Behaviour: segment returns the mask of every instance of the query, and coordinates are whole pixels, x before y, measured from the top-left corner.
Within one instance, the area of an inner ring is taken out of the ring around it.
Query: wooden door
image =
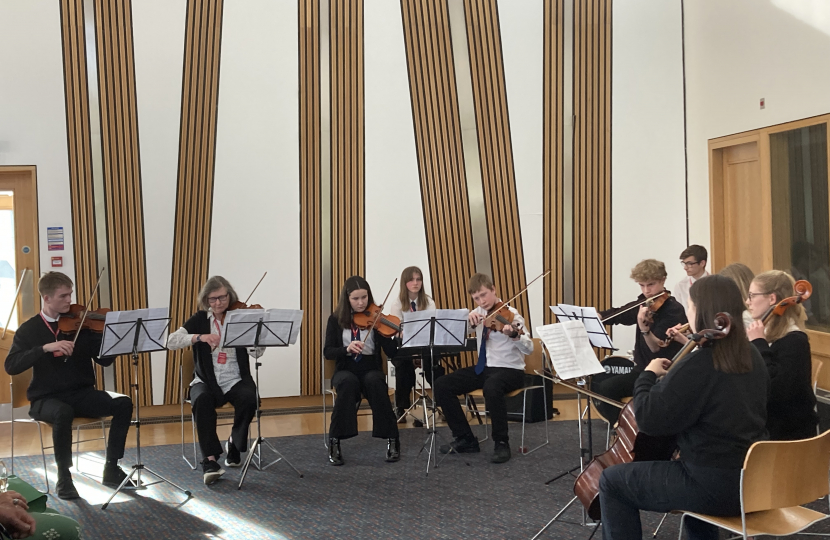
[[[758,145],[755,141],[725,148],[722,153],[724,177],[724,246],[725,264],[740,261],[747,265],[757,274],[764,269],[765,248],[763,244],[761,232],[764,228],[764,217],[760,211],[763,205]]]

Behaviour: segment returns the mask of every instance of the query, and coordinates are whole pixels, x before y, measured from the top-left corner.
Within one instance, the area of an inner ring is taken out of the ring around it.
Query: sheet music
[[[257,324],[262,318],[263,326],[260,332],[259,341],[259,346],[284,346],[288,344],[295,344],[300,331],[303,315],[303,310],[277,309],[241,309],[228,312],[222,337],[221,347],[253,347],[256,340]]]
[[[430,343],[430,322],[433,316],[436,320],[433,346],[463,346],[466,342],[468,309],[458,309],[454,310],[442,309],[440,310],[430,310],[411,312],[403,312],[403,329],[402,348],[411,347],[428,347]]]
[[[604,326],[598,313],[594,307],[583,307],[565,304],[559,304],[550,308],[560,322],[574,320],[578,320],[582,321],[586,330],[591,343],[594,347],[611,349],[616,350]]]
[[[588,334],[582,322],[578,320],[574,320],[542,326],[536,328],[538,335],[545,344],[557,375],[562,379],[570,379],[605,372],[595,355],[590,342]]]
[[[105,353],[109,356],[132,353],[135,333],[135,326],[138,319],[142,319],[142,329],[139,334],[136,352],[150,352],[164,349],[169,322],[169,308],[151,308],[129,311],[115,311],[107,312],[105,320],[105,330],[102,340],[100,355]]]

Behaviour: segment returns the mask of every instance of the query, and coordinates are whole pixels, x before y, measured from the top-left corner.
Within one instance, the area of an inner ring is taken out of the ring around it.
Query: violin
[[[76,333],[82,329],[88,329],[97,333],[102,333],[104,329],[105,323],[106,313],[112,310],[108,308],[101,308],[87,312],[87,307],[80,304],[71,304],[68,312],[59,314],[58,323],[58,330],[63,333],[67,334]]]
[[[515,314],[511,311],[506,303],[499,301],[488,311],[485,320],[490,319],[486,326],[494,331],[501,332],[505,326],[510,326],[520,335],[524,334],[524,330],[521,328],[512,327],[512,323],[514,319]]]
[[[617,438],[609,449],[595,457],[576,479],[573,492],[583,505],[591,518],[598,521],[601,517],[599,497],[599,480],[604,469],[618,464],[639,461],[667,461],[671,459],[676,448],[676,438],[672,436],[654,437],[639,431],[632,400],[622,408],[617,427]],[[716,328],[695,333],[691,335],[688,343],[672,359],[673,366],[697,345],[703,346],[709,341],[723,338],[727,335],[731,326],[731,316],[727,313],[718,313],[715,319]]]
[[[677,329],[677,334],[684,334],[689,331],[690,327],[690,323],[685,323]],[[668,337],[664,340],[659,342],[659,345],[662,349],[667,347],[673,342],[673,337]]]
[[[671,296],[671,292],[666,289],[660,293],[639,302],[633,304],[604,318],[599,322],[603,323],[641,305],[645,304],[649,309],[648,319],[653,322],[653,313],[659,310]]]
[[[268,272],[266,271],[250,293],[248,297],[245,301],[238,300],[230,305],[225,311],[231,311],[239,309],[265,309],[259,304],[254,304],[248,305],[247,303],[258,287],[264,279]]]
[[[802,301],[809,299],[812,293],[812,285],[806,280],[799,280],[794,283],[794,296],[783,299],[775,305],[770,307],[760,320],[766,325],[773,315],[780,316],[784,315],[788,308],[804,302]]]
[[[353,324],[362,330],[374,328],[381,335],[389,339],[402,331],[401,320],[396,316],[383,314],[381,307],[374,304],[370,304],[365,311],[353,313],[352,320]]]

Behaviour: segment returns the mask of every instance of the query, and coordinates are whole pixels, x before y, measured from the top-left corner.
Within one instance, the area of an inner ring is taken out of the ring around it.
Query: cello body
[[[599,482],[601,474],[606,468],[619,464],[637,461],[665,461],[670,460],[676,447],[676,437],[656,437],[640,432],[636,420],[633,407],[633,400],[622,409],[619,418],[617,428],[617,438],[608,450],[596,456],[580,474],[577,478],[574,485],[574,493],[583,505],[591,518],[598,521],[601,517],[601,513],[599,497]]]

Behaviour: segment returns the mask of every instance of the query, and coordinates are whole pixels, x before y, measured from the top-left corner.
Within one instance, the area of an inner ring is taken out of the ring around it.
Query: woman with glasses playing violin
[[[686,324],[687,318],[683,306],[665,290],[665,282],[667,275],[664,263],[653,259],[646,259],[637,264],[631,271],[631,277],[640,287],[641,293],[635,301],[618,308],[613,308],[598,313],[604,322],[611,325],[620,324],[630,326],[636,325],[635,344],[633,358],[635,365],[630,373],[623,374],[601,373],[592,377],[592,390],[611,399],[619,401],[623,398],[632,396],[635,380],[652,359],[660,357],[673,357],[683,346],[675,341],[667,341],[667,330],[679,324]],[[597,410],[612,424],[617,421],[620,409],[595,399]],[[650,298],[654,298],[654,302],[647,302]]]
[[[372,410],[373,424],[373,437],[387,439],[386,462],[397,462],[400,458],[400,443],[397,423],[388,394],[388,384],[382,370],[380,348],[391,358],[398,352],[394,339],[382,336],[379,330],[354,322],[355,314],[364,314],[374,303],[371,288],[366,280],[358,275],[347,279],[341,291],[337,307],[328,320],[324,350],[324,358],[335,361],[335,372],[330,382],[336,393],[329,431],[329,460],[332,465],[338,466],[344,463],[339,441],[358,436],[357,407],[361,400],[361,395],[365,396]]]
[[[206,281],[198,295],[198,305],[200,309],[177,330],[168,336],[167,346],[170,351],[192,346],[195,371],[190,387],[191,404],[203,459],[202,463],[205,485],[214,484],[225,472],[217,461],[224,451],[216,432],[217,417],[216,408],[230,402],[234,408],[234,421],[229,439],[225,442],[224,449],[227,454],[225,465],[229,467],[241,467],[241,453],[247,451],[249,426],[255,414],[257,402],[256,387],[252,377],[249,362],[249,352],[257,359],[265,349],[238,347],[220,348],[228,308],[238,302],[238,295],[228,281],[220,276],[213,276]]]
[[[791,305],[781,316],[773,314],[764,323],[763,319],[769,310],[782,300],[793,296],[794,279],[784,271],[773,270],[756,275],[750,285],[746,304],[754,320],[747,330],[748,337],[763,356],[771,381],[771,390],[768,403],[768,417],[767,426],[771,440],[796,440],[815,436],[818,419],[815,411],[816,401],[812,386],[812,363],[809,339],[804,331],[806,315],[802,304]]]

